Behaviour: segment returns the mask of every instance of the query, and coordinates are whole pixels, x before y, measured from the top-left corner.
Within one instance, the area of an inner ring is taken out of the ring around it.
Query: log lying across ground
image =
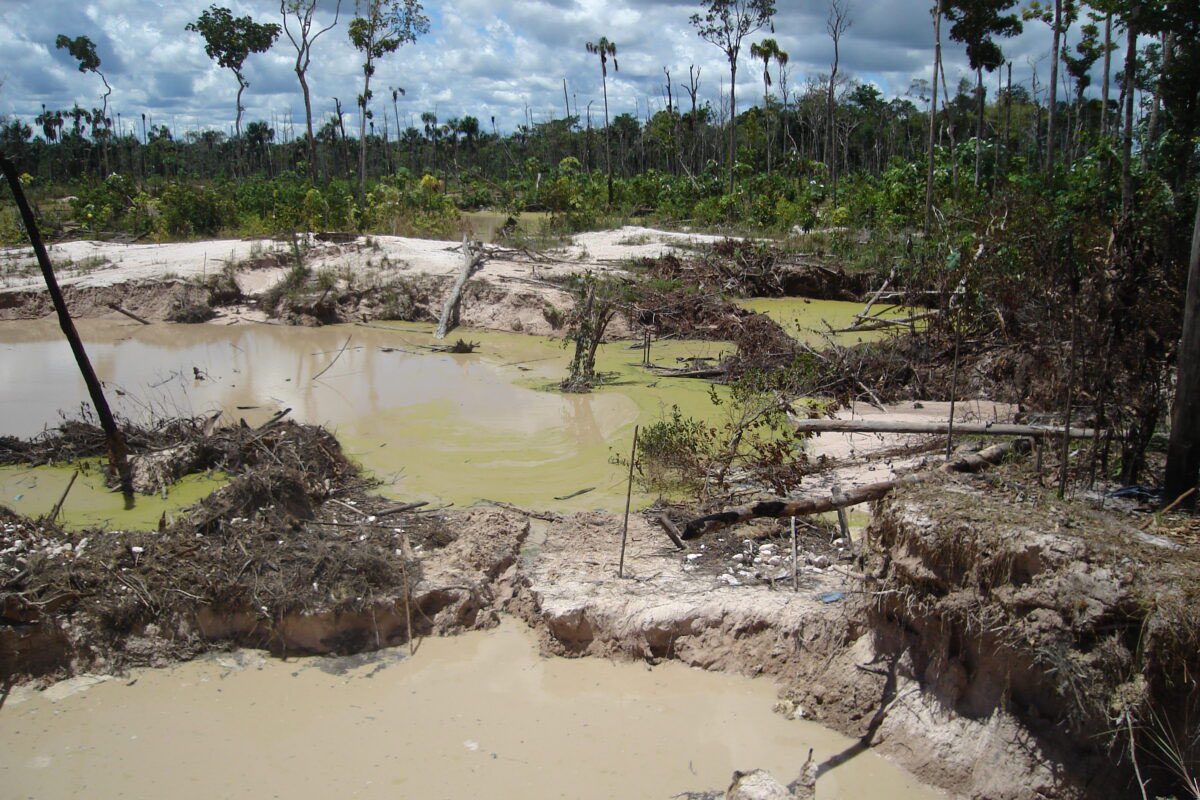
[[[682,534],[682,539],[693,539],[726,527],[755,518],[779,518],[817,514],[880,499],[899,486],[924,481],[934,473],[923,472],[905,475],[892,480],[859,486],[833,495],[794,499],[765,500],[700,517],[687,523]],[[942,464],[939,470],[945,472],[975,472],[996,464],[1011,452],[1026,452],[1031,448],[1027,439],[1018,439],[989,447],[979,452],[965,455]]]
[[[883,420],[800,419],[795,422],[796,432],[887,433],[946,434],[951,432],[949,422],[935,422]],[[954,422],[953,434],[1013,436],[1038,438],[1063,435],[1065,428],[1002,423],[978,423]],[[1097,433],[1094,429],[1070,428],[1067,432],[1071,438],[1095,438]]]

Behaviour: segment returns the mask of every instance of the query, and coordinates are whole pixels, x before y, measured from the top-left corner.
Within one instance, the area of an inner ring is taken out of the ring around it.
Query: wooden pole
[[[129,464],[127,446],[117,426],[104,394],[102,386],[92,366],[70,315],[39,232],[36,219],[23,191],[15,167],[4,154],[0,152],[0,166],[13,194],[57,314],[60,326],[67,339],[88,390],[89,394],[106,437],[110,466],[117,476],[127,504],[132,504],[133,496],[132,472]]]
[[[78,468],[72,475],[67,485],[59,499],[52,509],[48,520],[53,523],[57,517],[74,483],[79,475]]]
[[[632,445],[631,450],[629,470],[627,494],[627,500],[625,510],[620,554],[618,576],[619,578],[623,578],[623,567],[626,548],[629,516],[631,504],[632,484],[637,445],[637,441],[639,428],[635,425]]]
[[[848,545],[852,546],[847,515],[845,508],[842,504],[844,496],[842,492],[839,484],[835,484],[831,492],[832,498],[837,507],[836,510],[841,536],[845,539]]]
[[[793,515],[790,520],[791,545],[792,557],[792,587],[794,592],[798,591],[798,547],[796,525],[796,519]]]
[[[107,303],[109,308],[144,325],[150,325],[151,323],[145,319],[128,311],[116,303]]]

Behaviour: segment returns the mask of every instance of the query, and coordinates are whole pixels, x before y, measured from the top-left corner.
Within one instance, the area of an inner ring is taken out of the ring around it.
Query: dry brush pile
[[[421,575],[411,547],[441,547],[454,538],[437,516],[400,517],[393,503],[363,493],[368,483],[345,457],[333,436],[319,428],[280,421],[263,429],[232,427],[206,432],[202,421],[179,421],[154,431],[130,430],[135,455],[142,443],[153,442],[187,461],[187,471],[218,469],[232,476],[227,484],[156,531],[67,530],[45,519],[30,520],[0,508],[0,673],[7,678],[94,667],[115,668],[188,656],[213,646],[202,633],[196,619],[242,620],[230,642],[279,649],[282,643],[274,628],[290,614],[367,614],[378,604],[401,600]],[[34,461],[94,454],[101,433],[79,422],[58,434],[27,443],[25,455]],[[367,642],[333,643],[334,651],[361,649]]]

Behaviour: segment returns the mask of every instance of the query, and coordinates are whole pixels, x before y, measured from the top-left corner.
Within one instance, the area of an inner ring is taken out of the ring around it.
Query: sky
[[[605,36],[617,45],[619,70],[609,69],[608,92],[611,115],[627,113],[644,116],[666,107],[664,66],[669,69],[679,98],[691,64],[700,69],[700,97],[719,105],[728,92],[729,70],[721,50],[699,38],[689,18],[702,4],[662,0],[424,0],[431,31],[382,60],[372,81],[376,130],[394,129],[397,109],[402,126],[421,127],[420,114],[431,110],[440,120],[475,115],[485,130],[511,131],[530,116],[535,123],[564,116],[563,79],[572,105],[586,119],[589,102],[595,125],[603,122],[599,58],[586,52],[585,43]],[[79,73],[69,54],[53,45],[57,34],[92,38],[112,89],[110,110],[121,113],[126,130],[145,112],[154,124],[166,124],[177,134],[210,128],[231,130],[235,113],[236,79],[207,58],[200,35],[184,30],[210,3],[203,0],[0,0],[0,114],[32,120],[42,107],[99,106],[103,87],[97,75]],[[840,72],[860,82],[875,84],[886,97],[904,96],[915,78],[930,78],[933,46],[929,0],[849,0],[852,25],[842,38]],[[739,111],[762,99],[762,62],[750,62],[749,43],[773,35],[789,56],[790,88],[829,72],[833,49],[826,27],[828,0],[778,0],[774,34],[765,30],[747,38],[739,64],[737,87]],[[261,118],[271,123],[280,138],[303,131],[304,113],[291,42],[283,34],[270,52],[248,57],[244,123]],[[339,24],[316,42],[309,76],[317,124],[333,115],[334,97],[340,98],[348,128],[357,128],[356,98],[362,86],[361,58],[347,38],[347,23],[354,11],[354,0],[343,0]],[[1044,86],[1049,68],[1050,30],[1043,23],[1026,23],[1024,34],[1001,44],[1014,64],[1014,82],[1028,83],[1033,63]],[[223,0],[236,15],[250,14],[259,22],[281,22],[279,0]],[[968,71],[961,45],[948,41],[943,25],[945,72],[952,89]],[[332,23],[336,0],[319,0],[317,24]],[[391,88],[406,90],[393,109]]]

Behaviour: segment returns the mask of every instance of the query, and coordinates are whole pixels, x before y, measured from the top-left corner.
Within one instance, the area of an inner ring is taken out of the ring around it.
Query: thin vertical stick
[[[631,504],[632,484],[637,445],[639,427],[635,425],[630,458],[627,497],[624,518],[618,573],[618,578],[623,578],[623,568],[625,557],[627,538],[629,516]]]
[[[844,496],[842,492],[839,484],[835,484],[832,490],[832,497],[834,501],[838,506],[836,510],[840,531],[842,536],[850,547],[854,547],[850,535],[847,514],[844,507],[841,503]]]
[[[793,515],[790,520],[791,532],[792,566],[792,587],[794,592],[798,590],[798,548],[796,526],[796,519]]]
[[[413,634],[411,608],[410,604],[411,590],[408,579],[406,563],[411,551],[407,531],[402,534],[401,564],[404,598],[404,607],[406,619],[406,628],[410,657],[416,653],[413,641]]]
[[[52,524],[60,512],[63,505],[73,485],[79,474],[78,468],[72,475],[67,485],[58,501],[53,507],[50,514],[49,520]]]

